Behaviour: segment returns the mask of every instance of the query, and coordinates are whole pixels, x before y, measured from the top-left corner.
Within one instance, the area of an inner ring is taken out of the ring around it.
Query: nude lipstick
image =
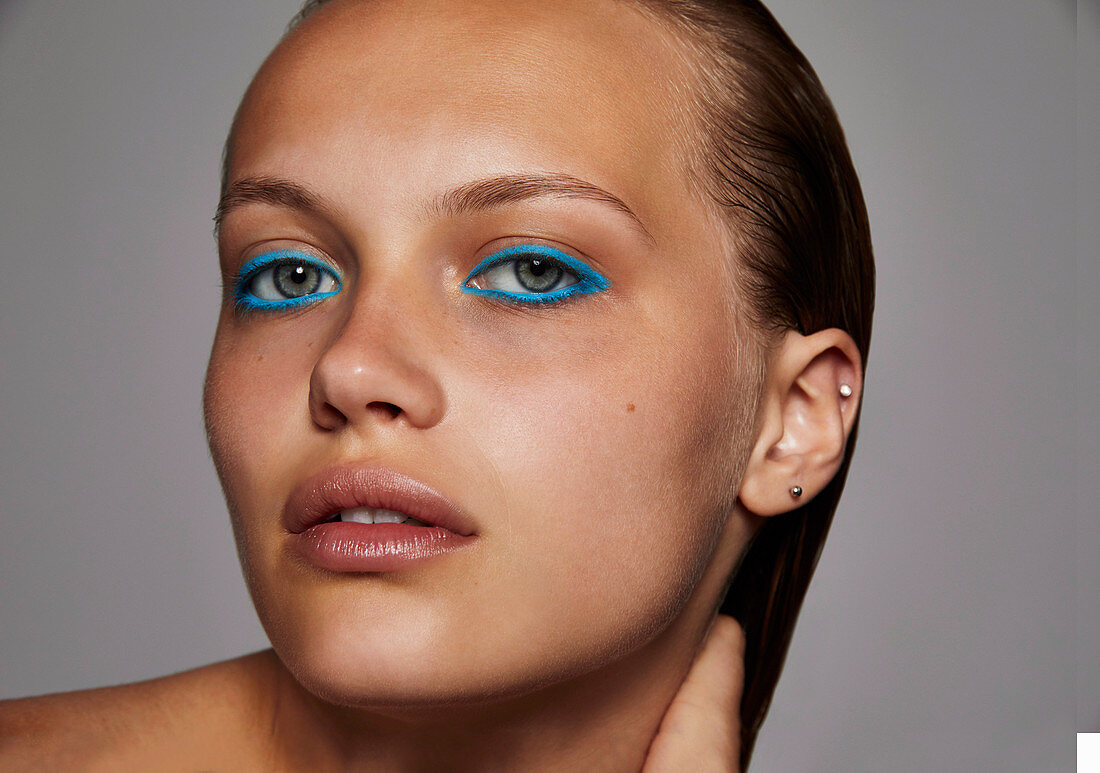
[[[381,467],[342,466],[325,469],[309,478],[293,491],[284,507],[283,520],[291,550],[315,567],[334,572],[393,572],[416,567],[469,547],[476,539],[473,521],[445,497],[424,483],[390,469]]]

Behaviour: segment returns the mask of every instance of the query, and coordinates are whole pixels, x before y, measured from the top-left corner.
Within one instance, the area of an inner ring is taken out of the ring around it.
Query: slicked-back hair
[[[874,303],[875,274],[869,226],[860,185],[836,113],[812,67],[766,8],[757,0],[616,0],[631,3],[674,31],[693,53],[700,78],[693,88],[700,129],[696,153],[702,168],[696,171],[701,189],[727,227],[742,290],[757,328],[770,338],[788,329],[807,334],[836,327],[852,335],[866,369]],[[838,473],[824,490],[794,511],[767,519],[747,549],[721,603],[721,611],[738,619],[746,635],[744,692],[741,701],[741,768],[746,768],[777,683],[804,597],[816,566],[848,472],[858,428],[857,417]],[[329,0],[307,0],[288,27],[293,29]]]

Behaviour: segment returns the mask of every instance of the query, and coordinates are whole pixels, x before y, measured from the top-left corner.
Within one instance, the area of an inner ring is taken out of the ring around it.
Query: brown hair
[[[756,0],[634,0],[686,33],[699,58],[703,87],[698,101],[702,114],[708,173],[702,183],[710,197],[724,213],[743,269],[743,285],[761,327],[773,330],[793,329],[805,334],[836,327],[852,335],[866,368],[873,312],[875,275],[869,225],[861,189],[836,113],[811,66],[770,13]],[[751,541],[720,608],[740,621],[746,634],[745,680],[741,706],[741,766],[746,767],[779,677],[799,611],[818,560],[847,475],[858,429],[856,420],[838,473],[824,490],[797,510],[768,519]]]
[[[836,327],[852,335],[866,367],[874,301],[874,268],[869,227],[861,190],[837,116],[812,67],[759,0],[629,0],[672,26],[695,54],[701,78],[697,102],[701,120],[704,166],[698,182],[725,218],[741,265],[741,281],[759,327],[773,332],[793,329],[805,334]],[[745,679],[741,707],[741,767],[746,767],[776,685],[800,609],[823,546],[847,474],[857,435],[856,419],[839,472],[823,491],[795,511],[767,519],[750,544],[722,602],[721,611],[738,619],[746,634]],[[290,24],[291,29],[329,0],[308,0]]]

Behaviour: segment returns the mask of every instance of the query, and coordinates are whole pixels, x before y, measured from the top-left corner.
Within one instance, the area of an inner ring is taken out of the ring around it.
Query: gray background
[[[1093,617],[1100,594],[1100,525],[1095,506],[1098,428],[1095,310],[1098,282],[1097,6],[1044,0],[775,0],[770,6],[819,71],[847,130],[868,200],[879,268],[879,300],[859,453],[755,757],[759,771],[1025,771],[1070,769],[1076,729],[1100,732],[1100,623]],[[296,8],[297,0],[210,2],[0,0],[0,698],[154,677],[266,646],[240,578],[227,519],[202,436],[199,389],[219,299],[211,228],[222,139],[245,84]],[[1075,118],[1075,39],[1081,102]]]

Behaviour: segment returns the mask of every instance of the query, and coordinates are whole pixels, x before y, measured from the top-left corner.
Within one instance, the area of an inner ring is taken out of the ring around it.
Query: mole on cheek
[[[635,411],[635,405],[632,403],[628,403],[626,406],[626,412],[631,413]]]

